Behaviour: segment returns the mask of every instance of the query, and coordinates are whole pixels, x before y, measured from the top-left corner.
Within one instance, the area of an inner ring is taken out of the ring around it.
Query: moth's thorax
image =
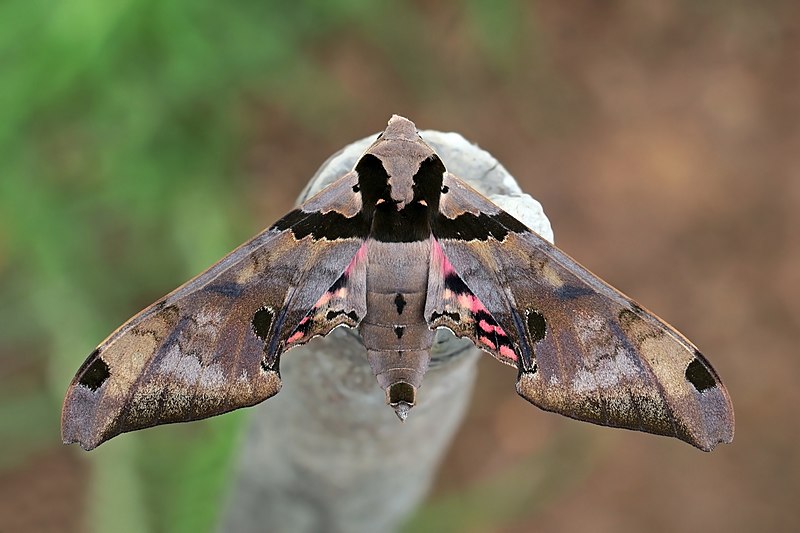
[[[426,302],[431,244],[430,239],[416,242],[388,243],[370,239],[367,243],[367,264],[366,283],[367,313],[359,327],[367,351],[368,359],[381,386],[385,389],[392,405],[390,390],[403,384],[411,385],[409,398],[399,400],[413,406],[415,389],[421,385],[423,376],[427,369],[435,333],[429,329],[424,316]]]
[[[398,210],[414,202],[415,198],[415,177],[423,161],[435,155],[434,151],[416,134],[414,139],[406,136],[400,137],[388,137],[384,135],[369,148],[366,153],[373,155],[380,160],[388,178],[391,197]]]
[[[403,242],[426,241],[431,237],[431,219],[438,212],[445,170],[444,165],[434,151],[421,140],[395,139],[377,139],[360,159],[354,169],[358,177],[358,184],[354,189],[360,196],[365,217],[370,223],[369,233],[375,240],[385,242]]]

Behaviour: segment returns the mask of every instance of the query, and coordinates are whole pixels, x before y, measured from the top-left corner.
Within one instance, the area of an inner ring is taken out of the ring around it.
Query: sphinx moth
[[[279,358],[284,352],[343,325],[359,330],[369,362],[390,406],[403,421],[410,412],[426,371],[436,328],[447,328],[518,371],[516,392],[538,407],[584,421],[676,437],[706,451],[733,439],[734,417],[730,397],[716,372],[693,344],[667,324],[600,279],[445,169],[443,162],[421,138],[413,122],[396,115],[350,171],[219,262],[126,322],[91,353],[69,385],[62,411],[62,438],[88,450],[121,433],[156,425],[205,418],[261,402],[280,391]]]

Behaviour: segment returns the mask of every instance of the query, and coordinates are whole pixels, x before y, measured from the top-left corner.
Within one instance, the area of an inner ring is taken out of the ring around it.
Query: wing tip
[[[705,452],[712,452],[719,444],[731,444],[733,441],[733,432],[731,427],[731,432],[727,434],[714,436],[703,440],[697,440],[681,439],[688,443]]]
[[[708,452],[712,451],[720,444],[731,444],[734,438],[735,426],[733,415],[733,410],[725,413],[726,416],[720,418],[717,423],[708,427],[702,436],[695,435],[691,438],[686,438],[678,437],[703,451]]]
[[[699,410],[700,414],[697,418],[702,420],[702,425],[692,428],[690,432],[691,438],[682,439],[704,451],[712,451],[718,444],[729,444],[733,442],[735,430],[735,415],[731,399],[725,387],[717,376],[715,386],[704,392],[697,392]]]
[[[75,443],[79,445],[84,451],[89,451],[95,448],[107,439],[99,437],[86,426],[80,419],[76,419],[72,417],[62,417],[61,432],[61,437],[63,444],[68,445]]]
[[[677,438],[705,452],[713,451],[720,444],[729,444],[733,442],[735,425],[732,406],[726,393],[724,395],[725,403],[721,412],[715,412],[709,409],[708,415],[703,424],[693,425],[689,427],[682,425],[677,432],[631,427],[624,425],[617,425],[583,416],[578,412],[579,407],[576,403],[569,401],[570,395],[560,395],[560,402],[556,403],[550,402],[545,394],[544,385],[536,373],[522,372],[518,378],[516,386],[517,393],[527,401],[546,411],[563,415],[576,420],[612,427]]]
[[[108,434],[108,428],[102,428],[98,426],[97,417],[100,398],[99,391],[90,389],[78,382],[77,375],[68,389],[63,402],[61,414],[61,440],[66,445],[77,443],[86,451],[92,450],[116,434]]]
[[[89,451],[95,448],[107,439],[100,438],[95,435],[87,425],[83,417],[73,415],[74,409],[69,393],[62,408],[61,427],[61,437],[63,444],[68,445],[75,443],[79,444],[83,450]]]
[[[96,448],[103,441],[98,441],[100,442],[82,440],[79,438],[75,438],[67,436],[62,433],[62,441],[64,445],[78,444],[84,451],[90,451]]]
[[[67,393],[63,404],[61,416],[61,438],[64,445],[77,444],[85,451],[90,451],[109,440],[123,433],[162,424],[186,422],[215,416],[242,407],[249,407],[267,399],[278,393],[283,385],[277,370],[267,370],[257,382],[256,388],[250,391],[247,401],[243,401],[238,405],[217,411],[211,411],[202,415],[182,416],[172,419],[152,419],[133,424],[130,421],[119,423],[120,411],[114,409],[112,404],[104,403],[98,398],[97,393],[82,385],[73,383]]]

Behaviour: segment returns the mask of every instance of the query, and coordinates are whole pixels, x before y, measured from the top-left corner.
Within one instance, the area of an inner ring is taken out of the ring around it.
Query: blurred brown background
[[[291,43],[299,63],[248,63],[231,79],[196,81],[211,87],[194,101],[196,85],[171,92],[169,83],[143,92],[161,95],[157,115],[170,125],[180,121],[187,148],[226,162],[200,170],[190,156],[175,156],[167,168],[186,168],[187,178],[173,187],[128,191],[159,171],[139,171],[134,157],[128,175],[109,172],[117,167],[97,155],[95,142],[110,134],[146,162],[175,145],[137,139],[113,113],[81,123],[98,109],[93,96],[70,90],[56,100],[6,101],[5,116],[20,117],[17,129],[0,138],[17,154],[0,206],[0,249],[4,318],[1,408],[9,450],[0,470],[0,526],[78,531],[104,480],[101,470],[133,456],[144,473],[109,485],[126,490],[132,479],[144,479],[136,494],[158,477],[136,451],[105,455],[100,468],[76,450],[60,446],[56,432],[59,396],[84,356],[117,324],[288,210],[306,181],[329,154],[352,140],[382,129],[392,112],[412,118],[419,128],[458,132],[490,151],[546,209],[560,248],[674,325],[696,343],[722,376],[733,398],[737,422],[735,442],[707,455],[675,440],[581,424],[536,410],[514,393],[514,371],[485,358],[472,410],[442,468],[427,514],[450,508],[436,517],[475,513],[471,531],[800,531],[800,456],[798,444],[800,254],[796,232],[800,224],[800,5],[794,2],[452,2],[414,2],[403,8],[355,6],[318,9],[333,22],[321,24],[312,7],[290,20],[305,29]],[[73,219],[75,212],[90,221],[97,249],[93,266],[60,262],[63,255],[85,253],[79,244],[48,260],[37,239]],[[38,293],[44,281],[58,288],[74,283],[75,293],[122,285],[86,303],[69,291]],[[121,17],[110,36],[150,29],[145,15],[133,22]],[[134,89],[117,96],[121,107],[150,104]],[[290,36],[254,30],[249,40],[286,43]],[[46,219],[43,198],[64,209],[64,221]],[[127,88],[151,79],[145,67],[119,82]],[[487,513],[457,506],[485,493]],[[216,240],[194,256],[185,251],[210,234]],[[21,399],[42,390],[48,391],[41,403],[22,404]],[[158,507],[146,492],[135,513]],[[205,124],[202,117],[224,112],[232,118]],[[100,324],[79,328],[82,317],[101,316]],[[202,457],[211,465],[224,464],[223,452]],[[171,217],[185,221],[162,232],[159,224]],[[103,36],[97,49],[107,52],[115,37]],[[5,75],[22,78],[22,59]],[[8,37],[8,57],[24,57]],[[143,53],[131,59],[145,64],[159,56]],[[151,199],[170,196],[176,203],[149,204]],[[238,26],[218,27],[220,41]],[[225,123],[224,142],[210,135]],[[506,494],[527,494],[521,502],[508,502]],[[51,305],[62,305],[57,316],[45,315]],[[189,39],[170,52],[179,58]],[[114,91],[97,82],[102,98]],[[36,329],[43,316],[52,329]],[[78,285],[73,271],[89,279]],[[80,21],[94,20],[76,9]],[[162,523],[149,517],[138,524]]]

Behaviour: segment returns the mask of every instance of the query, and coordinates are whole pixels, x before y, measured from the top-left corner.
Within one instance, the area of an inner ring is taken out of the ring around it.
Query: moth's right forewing
[[[706,451],[733,438],[734,415],[729,393],[712,367],[686,338],[657,317],[606,283],[449,173],[444,179],[440,215],[432,229],[441,246],[442,261],[463,284],[461,289],[450,288],[464,303],[460,310],[445,298],[437,300],[441,308],[434,311],[459,317],[461,324],[477,324],[472,328],[452,328],[455,333],[471,337],[477,345],[504,361],[502,347],[520,370],[516,389],[521,396],[541,408],[585,421],[677,437]],[[477,319],[480,313],[488,313],[494,321]]]

